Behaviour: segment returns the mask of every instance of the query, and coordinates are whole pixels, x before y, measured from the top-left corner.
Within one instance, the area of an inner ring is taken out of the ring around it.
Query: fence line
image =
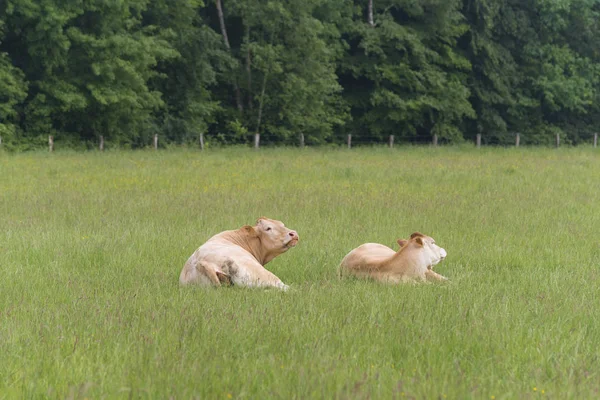
[[[394,148],[397,135],[389,135],[386,143],[381,141],[380,137],[378,141],[364,137],[360,137],[358,141],[354,140],[354,144],[383,145],[384,143],[390,148]],[[431,136],[400,136],[400,138],[404,138],[417,139],[426,137],[431,139],[431,145],[435,147],[438,146],[438,134]],[[48,135],[48,152],[54,152],[54,135]],[[256,150],[260,148],[260,144],[261,134],[255,133],[253,146]],[[298,145],[302,148],[306,147],[305,140],[305,135],[301,132],[298,136]],[[483,135],[478,133],[475,138],[475,144],[476,148],[481,148]],[[158,148],[159,134],[154,134],[152,138],[152,146],[156,151]],[[346,139],[346,145],[348,149],[352,149],[353,141],[352,134],[347,134]],[[105,145],[105,140],[103,135],[100,134],[98,148],[100,151],[104,151]],[[201,150],[205,150],[205,141],[204,134],[199,134],[199,146]],[[520,133],[516,131],[514,145],[516,147],[520,147],[521,139]],[[593,148],[597,148],[598,144],[598,133],[594,133],[592,139]],[[560,134],[556,134],[555,139],[555,147],[559,148],[561,143]],[[3,145],[2,136],[0,136],[0,147]],[[426,142],[417,142],[417,144],[422,144]],[[367,139],[367,141],[361,141],[361,139]]]

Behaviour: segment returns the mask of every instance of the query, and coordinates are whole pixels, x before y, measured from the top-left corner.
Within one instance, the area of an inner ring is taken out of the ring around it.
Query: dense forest
[[[308,144],[342,143],[347,134],[352,134],[354,143],[384,142],[390,134],[405,142],[429,142],[434,134],[444,143],[472,140],[479,132],[486,144],[512,144],[517,131],[523,144],[549,144],[559,133],[562,143],[585,143],[600,128],[600,1],[594,0],[99,0],[1,0],[0,5],[0,134],[4,148],[19,150],[41,147],[51,134],[61,146],[78,148],[96,146],[101,135],[109,146],[141,147],[150,145],[153,134],[160,134],[162,144],[196,144],[201,133],[209,144],[249,143],[254,133],[261,133],[261,144],[296,144],[301,133]]]

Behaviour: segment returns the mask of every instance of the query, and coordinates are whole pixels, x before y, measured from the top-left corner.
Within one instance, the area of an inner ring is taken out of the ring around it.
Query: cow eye
[[[268,231],[269,231],[273,228],[269,227],[265,230]]]

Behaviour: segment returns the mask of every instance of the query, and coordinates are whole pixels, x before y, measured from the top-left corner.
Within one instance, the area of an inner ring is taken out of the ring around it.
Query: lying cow
[[[396,252],[384,245],[373,243],[366,243],[353,250],[344,257],[339,268],[339,276],[352,275],[365,278],[370,278],[383,282],[395,283],[419,280],[424,282],[427,278],[435,280],[448,280],[431,269],[448,255],[444,249],[436,245],[434,239],[415,231],[411,236],[409,240],[399,239],[400,249]]]
[[[181,284],[189,284],[193,283],[207,286],[234,285],[257,287],[271,286],[285,290],[289,287],[276,276],[264,267],[268,262],[289,249],[297,245],[299,238],[296,231],[287,229],[281,221],[260,217],[255,226],[245,226],[236,230],[224,231],[212,237],[192,254],[182,269],[179,280]]]

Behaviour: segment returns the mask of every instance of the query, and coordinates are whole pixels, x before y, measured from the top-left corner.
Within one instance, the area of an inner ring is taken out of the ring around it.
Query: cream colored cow
[[[263,287],[270,286],[285,290],[289,288],[280,279],[264,267],[268,262],[298,244],[299,238],[296,231],[287,229],[281,221],[260,217],[255,226],[245,226],[236,230],[224,231],[212,237],[192,254],[182,269],[179,280],[181,285],[190,284],[196,284],[208,286],[218,286],[222,284],[255,287]]]
[[[395,283],[419,280],[424,282],[427,278],[435,280],[448,280],[431,269],[446,257],[447,253],[444,249],[436,245],[434,239],[415,231],[411,236],[409,240],[399,239],[400,248],[397,252],[386,246],[374,243],[366,243],[353,250],[345,256],[339,267],[339,277],[346,275],[368,278],[383,282]]]

